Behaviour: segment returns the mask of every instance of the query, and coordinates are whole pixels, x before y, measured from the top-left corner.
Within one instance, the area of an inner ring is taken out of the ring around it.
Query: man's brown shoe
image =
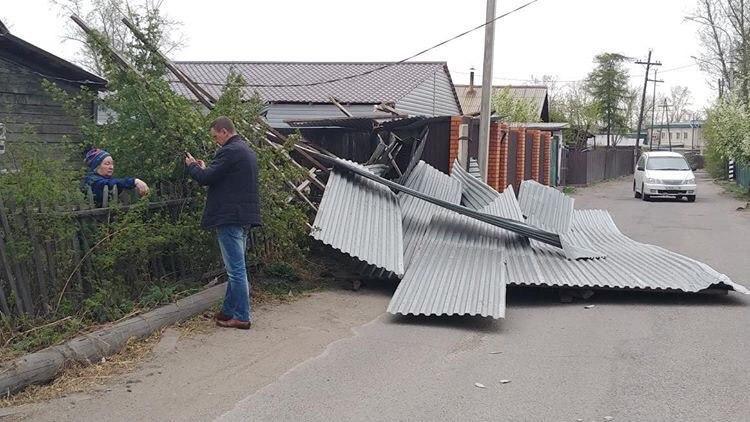
[[[214,319],[218,321],[227,321],[233,318],[230,317],[232,316],[228,316],[224,314],[220,311],[219,311],[214,314]]]
[[[242,321],[234,319],[230,319],[226,321],[217,320],[217,326],[228,328],[246,329],[250,329],[252,323],[248,321]]]

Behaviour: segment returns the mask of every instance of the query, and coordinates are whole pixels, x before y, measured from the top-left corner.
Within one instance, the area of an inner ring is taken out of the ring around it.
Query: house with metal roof
[[[80,135],[80,126],[76,117],[68,115],[63,109],[63,105],[51,97],[42,85],[44,80],[50,81],[63,90],[74,93],[85,87],[95,91],[103,90],[106,86],[105,80],[14,35],[0,21],[0,91],[0,142],[3,146],[0,153],[6,151],[2,139],[8,142],[18,141],[29,135],[33,135],[32,139],[52,144],[61,142],[67,137],[75,138]]]
[[[502,90],[508,90],[512,98],[528,102],[532,104],[538,113],[540,122],[550,122],[548,91],[547,87],[543,85],[492,85],[492,91],[493,95]],[[462,110],[464,115],[474,116],[479,114],[481,110],[481,86],[474,85],[474,72],[472,71],[470,75],[470,83],[467,85],[455,85],[456,90]]]
[[[379,117],[391,117],[395,114],[414,116],[445,116],[462,114],[461,106],[446,63],[441,62],[243,62],[179,61],[174,64],[202,88],[218,98],[229,75],[233,72],[242,76],[246,82],[244,93],[247,98],[257,93],[268,106],[266,117],[270,124],[277,129],[287,129],[291,127],[286,122],[346,117],[336,101],[354,116]],[[170,78],[173,90],[188,98],[197,100],[176,78]],[[391,108],[390,112],[377,109],[381,104]]]

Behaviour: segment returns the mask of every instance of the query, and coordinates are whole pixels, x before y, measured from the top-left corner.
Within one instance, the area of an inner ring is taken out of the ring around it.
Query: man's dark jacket
[[[203,170],[196,164],[190,165],[188,171],[192,178],[202,185],[208,186],[206,203],[201,224],[203,228],[208,229],[224,225],[238,225],[246,227],[261,226],[260,205],[258,190],[258,170],[256,154],[239,135],[235,135],[216,151],[213,161]]]

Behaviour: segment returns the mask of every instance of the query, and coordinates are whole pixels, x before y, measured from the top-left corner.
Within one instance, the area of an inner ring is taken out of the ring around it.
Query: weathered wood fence
[[[21,208],[0,198],[0,312],[12,318],[22,315],[45,316],[56,310],[64,295],[78,304],[95,293],[93,283],[98,277],[94,256],[96,249],[105,243],[103,225],[111,225],[137,202],[131,193],[118,194],[116,188],[104,195],[102,205],[97,207],[89,190],[87,199],[82,194],[78,204],[65,206],[45,204]],[[205,254],[214,254],[216,259],[206,259],[205,255],[199,260],[166,249],[150,257],[146,280],[141,280],[144,274],[127,265],[121,269],[121,275],[127,285],[170,280],[189,282],[220,273],[221,262],[216,251],[205,251]],[[164,184],[157,188],[159,195],[147,205],[148,212],[159,212],[176,220],[184,209],[196,206],[195,197],[184,187]],[[65,220],[67,229],[52,236],[46,226],[61,220]]]

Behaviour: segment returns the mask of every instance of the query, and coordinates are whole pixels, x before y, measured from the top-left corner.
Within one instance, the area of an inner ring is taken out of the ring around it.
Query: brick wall
[[[507,175],[508,167],[508,145],[509,139],[508,126],[505,124],[499,124],[499,169],[498,180],[496,190],[502,193],[508,184],[508,179]]]
[[[518,134],[518,138],[516,160],[516,184],[514,187],[517,193],[519,190],[521,181],[524,180],[525,172],[526,143],[526,128],[520,128],[516,130]]]
[[[531,179],[541,183],[540,176],[540,163],[541,141],[541,131],[537,130],[529,131],[532,138],[531,165]]]
[[[458,116],[452,116],[450,122],[449,149],[449,170],[452,170],[452,166],[458,156],[459,140],[459,128],[461,124],[462,119]]]
[[[551,153],[552,155],[551,146],[551,132],[542,132],[542,146],[544,153],[543,157],[542,170],[542,179],[540,182],[548,186],[552,185],[551,184]]]
[[[499,176],[500,162],[500,131],[497,123],[491,123],[490,127],[490,131],[488,161],[488,171],[487,184],[496,189],[498,188],[500,175]]]

